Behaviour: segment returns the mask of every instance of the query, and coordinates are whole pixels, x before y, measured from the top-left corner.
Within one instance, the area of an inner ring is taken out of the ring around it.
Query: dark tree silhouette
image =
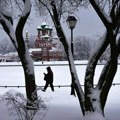
[[[25,44],[23,36],[23,30],[26,22],[29,16],[31,9],[31,0],[23,0],[22,2],[21,0],[21,4],[23,1],[23,6],[24,6],[22,10],[21,8],[21,14],[19,16],[18,22],[16,26],[16,29],[14,29],[13,24],[13,19],[11,13],[4,8],[2,9],[1,7],[0,12],[0,22],[5,32],[7,33],[11,40],[17,51],[23,67],[25,78],[26,93],[28,101],[27,102],[27,106],[28,108],[31,107],[31,106],[36,108],[36,104],[34,104],[37,99],[37,94],[35,82],[34,68],[32,59],[29,54],[27,46]]]
[[[73,57],[71,52],[71,48],[68,43],[65,36],[63,29],[61,25],[60,19],[63,14],[63,9],[62,7],[66,5],[66,10],[68,10],[68,4],[66,4],[67,0],[63,1],[59,1],[57,2],[54,0],[47,1],[47,3],[41,0],[36,1],[40,4],[38,5],[43,5],[44,7],[49,13],[52,19],[56,29],[58,36],[64,47],[69,63],[70,70],[72,78],[72,85],[73,85],[79,100],[80,106],[83,114],[86,118],[84,119],[89,119],[89,115],[93,115],[94,120],[96,115],[98,115],[102,117],[97,120],[101,119],[105,120],[104,109],[108,95],[110,89],[116,73],[117,67],[117,60],[120,50],[119,52],[120,42],[120,37],[118,36],[120,29],[120,1],[118,0],[93,0],[89,0],[90,3],[93,7],[103,23],[106,28],[106,31],[103,36],[100,40],[101,41],[90,58],[86,69],[84,87],[84,92],[81,87],[80,81],[78,78],[75,67]],[[110,57],[105,61],[107,61],[101,73],[97,86],[94,86],[94,76],[96,68],[98,61],[103,53],[107,48],[109,44],[110,46]],[[80,0],[75,0],[74,3],[82,3],[82,1]],[[106,9],[106,6],[107,8],[109,4],[110,10]],[[96,114],[94,114],[92,113],[96,113]],[[108,10],[107,12],[105,11]]]

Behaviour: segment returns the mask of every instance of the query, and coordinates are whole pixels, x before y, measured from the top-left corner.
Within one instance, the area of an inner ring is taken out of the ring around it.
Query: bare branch
[[[98,3],[94,0],[89,0],[91,4],[95,10],[102,21],[106,28],[107,30],[111,24],[111,22],[112,22],[110,17],[106,14],[105,15],[105,11],[104,11],[99,7],[99,3]]]
[[[0,22],[2,25],[6,33],[8,34],[12,41],[17,51],[18,47],[16,40],[15,33],[13,26],[13,21],[11,16],[6,16],[8,15],[1,12],[0,15]]]
[[[16,29],[16,37],[19,37],[19,38],[17,38],[17,41],[18,41],[18,48],[21,43],[23,47],[25,44],[24,44],[24,41],[22,41],[23,40],[23,35],[22,32],[23,32],[23,29],[26,22],[29,16],[31,10],[31,1],[30,0],[23,0],[26,3],[24,4],[24,8],[20,16]],[[21,36],[21,39],[20,36]],[[19,40],[21,40],[19,41]],[[21,42],[20,42],[21,41]]]

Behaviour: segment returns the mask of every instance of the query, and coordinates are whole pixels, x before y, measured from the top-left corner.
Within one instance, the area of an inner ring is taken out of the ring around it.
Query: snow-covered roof
[[[47,38],[51,37],[47,34],[45,35],[40,37],[43,38]]]
[[[46,21],[42,22],[41,26],[44,26],[49,25],[45,22]]]
[[[30,48],[29,50],[30,54],[32,52],[39,51],[43,50],[40,48]]]
[[[52,27],[47,25],[46,24],[45,29],[52,29]]]
[[[54,47],[53,46],[51,50],[48,51],[57,51],[59,50]]]

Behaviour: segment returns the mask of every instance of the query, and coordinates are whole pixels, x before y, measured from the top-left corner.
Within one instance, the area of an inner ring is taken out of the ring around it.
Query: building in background
[[[51,27],[45,22],[44,22],[40,25],[42,26],[38,26],[37,29],[38,32],[35,39],[34,44],[34,48],[31,48],[30,45],[30,40],[27,30],[26,32],[25,39],[25,43],[29,50],[29,52],[34,61],[60,61],[65,60],[65,54],[61,43],[56,35],[55,34],[53,38],[53,31],[52,27]],[[1,54],[0,57],[0,62],[19,62],[20,60],[17,52],[11,52],[9,53],[8,53],[4,55]]]
[[[62,49],[61,44],[59,40],[55,35],[53,38],[52,29],[53,31],[52,27],[51,27],[45,22],[44,22],[40,25],[42,26],[38,26],[37,29],[38,32],[35,40],[35,48],[31,49],[31,48],[29,49],[30,53],[30,54],[35,61],[59,61],[63,60],[64,53]],[[25,38],[27,46],[30,46],[27,44],[29,44],[28,40],[28,36],[26,33],[26,40]]]

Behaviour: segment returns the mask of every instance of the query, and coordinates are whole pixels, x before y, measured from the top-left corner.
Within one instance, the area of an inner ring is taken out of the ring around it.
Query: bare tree
[[[73,56],[71,51],[71,47],[68,42],[65,35],[61,25],[60,19],[61,19],[62,14],[68,12],[68,10],[67,10],[69,1],[65,0],[64,0],[57,2],[59,1],[51,0],[47,1],[47,4],[46,2],[41,0],[37,0],[37,4],[41,6],[41,5],[46,8],[51,17],[55,26],[57,33],[58,36],[60,40],[64,47],[64,49],[66,53],[68,60],[70,69],[71,77],[72,75],[71,94],[74,95],[75,95],[75,91],[74,91],[75,89],[80,103],[80,105],[82,109],[83,114],[84,116],[84,104],[83,100],[84,98],[84,94],[80,84],[76,70],[74,63],[74,61]],[[79,1],[78,2],[80,6],[80,2],[82,5],[82,3],[83,2]],[[65,9],[66,11],[66,12],[62,10]],[[70,4],[72,2],[71,0]],[[74,8],[72,7],[71,7],[72,9]],[[60,11],[61,9],[61,13]]]
[[[80,36],[78,37],[73,41],[75,41],[74,44],[74,56],[77,61],[77,59],[82,60],[88,60],[90,56],[91,51],[94,43],[96,42],[91,39],[86,37]]]
[[[100,40],[101,42],[97,48],[91,56],[88,63],[85,76],[84,91],[82,90],[80,82],[77,75],[74,63],[73,57],[71,52],[71,48],[68,43],[61,25],[60,19],[63,14],[59,14],[60,12],[59,13],[60,7],[62,12],[62,6],[66,5],[66,9],[70,10],[65,2],[65,0],[58,1],[52,0],[47,1],[47,3],[41,0],[37,0],[40,6],[42,4],[48,11],[52,19],[56,29],[58,36],[64,47],[69,63],[70,70],[72,78],[72,85],[73,85],[78,97],[80,105],[83,115],[83,117],[84,115],[86,120],[88,119],[89,120],[89,115],[92,115],[92,119],[96,119],[96,115],[99,115],[99,119],[98,117],[97,120],[101,119],[105,120],[104,109],[107,100],[108,94],[115,76],[117,68],[117,60],[120,50],[120,38],[118,34],[120,30],[120,1],[118,0],[89,0],[91,5],[92,5],[95,10],[106,28],[106,32]],[[101,56],[108,46],[109,44],[110,46],[110,57],[108,58],[106,63],[101,73],[97,86],[94,86],[94,75],[97,64]],[[77,0],[73,2],[77,2],[82,2],[81,0]],[[105,13],[105,10],[107,10],[107,13]],[[61,5],[61,8],[60,6],[57,5]]]
[[[31,0],[23,0],[19,3],[22,3],[23,7],[21,7],[21,15],[20,13],[19,18],[15,29],[14,30],[13,22],[13,18],[11,12],[9,12],[10,8],[6,9],[5,5],[6,5],[5,1],[0,1],[1,2],[3,3],[3,8],[1,5],[0,12],[0,22],[4,30],[10,38],[17,51],[23,67],[25,78],[26,92],[28,100],[27,105],[27,107],[32,106],[37,99],[37,93],[36,89],[35,80],[34,70],[32,58],[30,57],[27,46],[25,44],[23,36],[23,30],[26,22],[29,16],[31,9]],[[11,3],[12,6],[13,4],[10,2],[14,2],[13,1],[6,1],[10,3]],[[36,108],[36,104],[34,107]],[[18,3],[17,5],[19,5]]]
[[[93,103],[97,102],[99,105],[99,110],[97,107],[97,111],[98,111],[104,115],[104,109],[108,95],[110,89],[116,73],[117,67],[117,59],[119,54],[118,50],[119,46],[119,41],[117,45],[116,43],[120,40],[118,37],[120,26],[120,2],[119,0],[97,1],[93,0],[89,0],[91,4],[95,10],[106,28],[106,31],[102,39],[101,38],[101,43],[97,49],[91,57],[87,66],[85,78],[85,103],[86,111],[90,111],[94,112],[96,109]],[[93,84],[94,80],[94,74],[98,60],[100,59],[100,57],[106,49],[109,44],[110,46],[110,56],[105,65],[102,71],[96,87],[95,88]],[[93,95],[95,91],[99,91],[99,95],[97,96],[98,98],[94,98],[90,95]],[[107,6],[107,4],[108,2],[110,6],[109,13],[105,12],[105,6]],[[99,99],[99,102],[98,100]],[[91,104],[88,104],[89,103]]]

